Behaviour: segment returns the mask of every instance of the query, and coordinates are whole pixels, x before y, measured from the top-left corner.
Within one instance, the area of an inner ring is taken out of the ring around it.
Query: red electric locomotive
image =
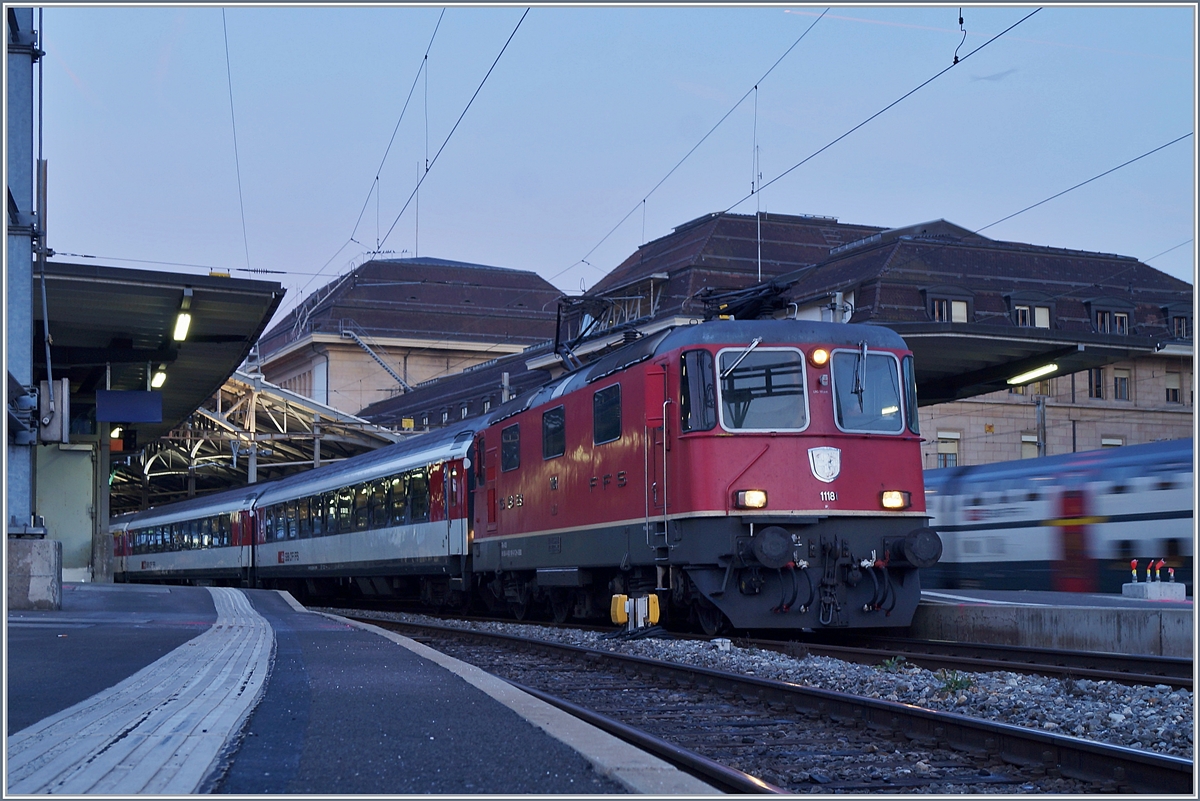
[[[532,603],[548,602],[556,618],[603,615],[613,594],[657,595],[668,609],[691,615],[703,629],[713,634],[729,623],[740,629],[908,626],[921,593],[917,569],[933,565],[941,554],[941,539],[926,524],[912,356],[897,333],[880,327],[790,320],[718,321],[668,329],[639,339],[499,410],[475,436],[472,569],[483,598],[522,617]]]

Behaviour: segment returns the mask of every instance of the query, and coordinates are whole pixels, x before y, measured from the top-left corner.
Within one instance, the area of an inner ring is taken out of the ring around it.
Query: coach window
[[[338,502],[338,533],[348,533],[354,530],[354,499],[355,495],[353,487],[344,487],[339,489],[337,494]]]
[[[900,415],[901,403],[899,368],[898,360],[889,353],[865,353],[856,349],[834,351],[832,362],[836,426],[845,431],[896,433],[903,431],[904,422]]]
[[[705,431],[713,429],[716,424],[716,393],[715,378],[712,353],[704,350],[687,351],[682,355],[680,397],[681,431]]]
[[[389,478],[391,501],[391,526],[399,526],[405,524],[408,505],[407,499],[408,487],[407,477],[403,475],[397,475]]]
[[[388,483],[386,479],[371,482],[371,528],[378,529],[387,527],[389,522]]]
[[[501,471],[509,471],[517,469],[520,465],[520,437],[519,424],[513,424],[501,430]]]
[[[593,418],[594,444],[601,444],[618,440],[621,435],[621,407],[620,384],[616,384],[596,392],[593,396]]]
[[[312,518],[310,504],[310,497],[298,498],[297,505],[298,533],[299,537],[307,539],[312,537]]]
[[[410,474],[408,496],[411,515],[411,522],[415,523],[428,521],[430,514],[430,498],[428,476],[424,471],[416,471]]]
[[[797,431],[807,427],[807,404],[804,381],[804,356],[796,349],[737,348],[721,351],[718,356],[721,404],[720,409],[722,426],[727,429],[770,431],[788,430]]]
[[[266,542],[271,542],[275,540],[274,507],[266,507],[263,511],[262,519],[263,535]]]
[[[209,517],[204,522],[204,529],[202,535],[200,546],[206,549],[212,547],[214,538],[214,528],[215,518]]]
[[[542,414],[542,441],[543,459],[555,458],[565,454],[565,411],[563,406],[559,406]]]
[[[289,501],[286,505],[287,527],[287,539],[297,539],[299,534],[298,527],[298,518],[297,501]]]
[[[368,529],[369,523],[369,509],[370,487],[368,483],[359,484],[354,487],[354,529],[357,531],[363,531]]]
[[[339,533],[338,522],[338,512],[339,506],[338,495],[336,491],[323,493],[324,520],[323,535],[327,536]]]

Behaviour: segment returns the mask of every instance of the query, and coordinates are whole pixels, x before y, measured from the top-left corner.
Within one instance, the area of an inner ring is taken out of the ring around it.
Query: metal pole
[[[1044,457],[1046,454],[1046,396],[1039,396],[1036,398],[1037,418],[1037,439],[1038,457]]]

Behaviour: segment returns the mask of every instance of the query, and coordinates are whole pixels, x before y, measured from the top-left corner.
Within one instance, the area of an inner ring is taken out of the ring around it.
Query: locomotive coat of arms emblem
[[[832,447],[818,447],[808,449],[810,465],[814,477],[823,482],[829,483],[836,479],[840,472],[840,449]]]

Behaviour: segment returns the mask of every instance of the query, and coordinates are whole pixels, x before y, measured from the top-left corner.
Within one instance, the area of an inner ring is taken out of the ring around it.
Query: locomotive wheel
[[[708,636],[715,636],[719,634],[726,628],[727,622],[725,617],[721,611],[705,599],[696,599],[693,603],[693,607],[697,621],[702,631]]]
[[[573,610],[572,596],[570,592],[563,590],[551,590],[550,599],[551,610],[554,622],[561,625],[571,618]]]
[[[508,608],[513,617],[520,621],[525,620],[529,612],[531,602],[527,599],[520,602],[508,601]]]

